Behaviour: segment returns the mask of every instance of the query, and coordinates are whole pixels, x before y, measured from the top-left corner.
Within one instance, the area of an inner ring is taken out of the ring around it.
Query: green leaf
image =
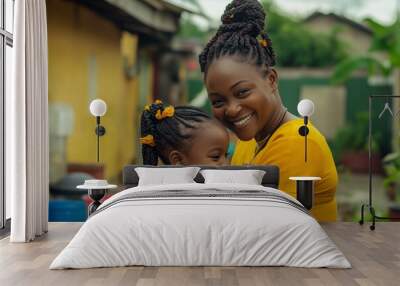
[[[371,18],[367,18],[365,21],[365,22],[368,26],[373,32],[374,35],[386,35],[388,27],[381,24],[380,24],[372,19]]]
[[[341,83],[348,79],[354,71],[361,69],[367,69],[371,73],[375,73],[376,71],[385,72],[385,68],[381,62],[374,58],[369,56],[364,56],[360,57],[351,58],[347,59],[338,64],[335,69],[331,78],[331,82],[335,84]]]
[[[400,53],[399,55],[394,53],[390,53],[389,56],[389,61],[392,66],[392,68],[395,67],[400,67]]]
[[[393,152],[395,153],[390,153],[386,155],[383,159],[384,164],[385,163],[388,163],[397,159],[400,159],[400,154],[397,152]]]

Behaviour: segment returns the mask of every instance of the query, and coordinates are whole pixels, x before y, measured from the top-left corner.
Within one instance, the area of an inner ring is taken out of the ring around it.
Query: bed
[[[72,240],[50,265],[50,269],[112,267],[138,265],[151,266],[273,266],[351,268],[350,264],[342,253],[330,239],[318,223],[301,204],[290,196],[278,190],[279,178],[279,170],[276,166],[218,167],[201,167],[201,172],[213,169],[224,170],[256,170],[263,171],[260,185],[236,183],[221,183],[204,180],[205,175],[198,172],[192,183],[164,183],[148,185],[139,185],[138,166],[125,166],[123,173],[123,182],[125,189],[104,202],[84,224]],[[145,168],[146,173],[152,168]],[[153,181],[159,178],[152,176]]]

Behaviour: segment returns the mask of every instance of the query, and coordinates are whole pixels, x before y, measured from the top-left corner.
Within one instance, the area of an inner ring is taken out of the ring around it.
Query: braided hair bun
[[[217,32],[209,42],[199,56],[199,60],[201,71],[205,73],[212,62],[222,56],[231,55],[240,56],[248,62],[260,66],[265,66],[270,67],[276,64],[276,57],[272,47],[272,41],[264,30],[266,14],[261,4],[256,0],[233,0],[226,8],[224,13],[221,18],[222,23]]]
[[[257,37],[261,32],[264,28],[265,18],[266,16],[262,6],[258,1],[247,1],[235,0],[226,6],[224,14],[221,17],[221,21],[223,25],[220,28],[221,31],[226,31],[235,32],[243,34],[249,34],[250,36]]]

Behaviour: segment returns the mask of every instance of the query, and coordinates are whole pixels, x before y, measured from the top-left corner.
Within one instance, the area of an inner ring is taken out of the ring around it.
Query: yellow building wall
[[[137,77],[129,78],[125,75],[123,65],[123,54],[132,53],[130,62],[134,61],[137,50],[137,37],[128,33],[122,34],[125,40],[121,41],[122,33],[113,23],[102,18],[85,7],[69,1],[53,0],[47,2],[49,66],[49,103],[67,103],[74,109],[74,127],[72,135],[68,138],[67,149],[67,162],[72,163],[96,163],[96,151],[95,118],[89,113],[89,104],[92,99],[89,78],[93,78],[89,70],[93,68],[93,60],[95,64],[95,83],[96,97],[102,99],[107,103],[108,109],[101,122],[106,129],[106,135],[100,139],[100,160],[105,166],[105,174],[107,179],[114,182],[120,180],[120,176],[123,166],[136,160],[137,149],[137,106],[139,89]]]

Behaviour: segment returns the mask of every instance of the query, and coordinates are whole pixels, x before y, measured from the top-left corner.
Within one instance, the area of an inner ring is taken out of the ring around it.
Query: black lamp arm
[[[305,162],[307,162],[307,136],[309,132],[309,128],[307,127],[308,121],[308,116],[304,116],[304,125],[300,127],[298,131],[301,136],[305,137]]]
[[[100,116],[96,116],[96,126],[95,133],[97,136],[97,162],[99,162],[99,152],[100,146],[99,141],[99,137],[105,135],[106,131],[106,129],[101,125],[100,124]]]

